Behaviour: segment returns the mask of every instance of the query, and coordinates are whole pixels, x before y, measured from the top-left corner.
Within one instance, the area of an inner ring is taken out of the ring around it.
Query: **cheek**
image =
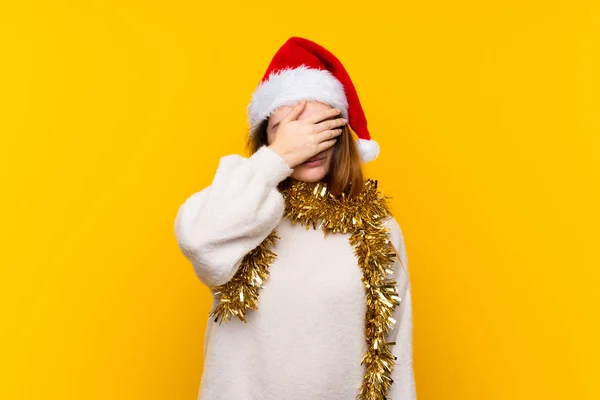
[[[327,154],[326,165],[326,167],[328,170],[332,162],[333,154],[333,150],[331,149],[330,148]]]
[[[328,149],[328,159],[331,160],[333,158],[334,148],[333,146],[332,148]]]

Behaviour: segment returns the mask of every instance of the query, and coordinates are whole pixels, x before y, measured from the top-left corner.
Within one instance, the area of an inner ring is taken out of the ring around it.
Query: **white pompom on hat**
[[[348,124],[358,137],[355,142],[363,164],[376,159],[380,151],[379,145],[371,139],[367,126],[367,122],[355,88],[347,72],[339,60],[329,51],[316,43],[302,37],[291,37],[282,45],[273,58],[259,84],[253,94],[247,109],[248,120],[251,135],[262,121],[268,118],[280,107],[286,105],[291,106],[304,99],[322,102],[336,108],[340,109],[342,116],[348,120]]]

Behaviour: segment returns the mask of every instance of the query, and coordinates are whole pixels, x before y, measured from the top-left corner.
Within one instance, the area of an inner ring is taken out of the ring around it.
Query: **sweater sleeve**
[[[416,400],[416,390],[413,366],[413,342],[412,338],[413,328],[411,286],[405,242],[401,229],[395,218],[391,217],[383,224],[390,229],[390,240],[399,253],[400,259],[405,267],[406,272],[398,260],[394,266],[394,278],[398,285],[398,291],[401,302],[395,310],[394,317],[396,323],[388,334],[388,340],[396,342],[391,348],[392,352],[397,358],[392,373],[393,383],[388,394],[390,399],[397,400]]]
[[[284,212],[284,198],[277,188],[278,184],[294,172],[279,154],[267,146],[263,146],[248,159],[236,154],[222,157],[219,164],[211,185],[191,195],[179,207],[174,223],[174,230],[178,245],[183,254],[191,263],[198,278],[210,288],[224,284],[232,278],[245,255],[260,244],[278,224]]]

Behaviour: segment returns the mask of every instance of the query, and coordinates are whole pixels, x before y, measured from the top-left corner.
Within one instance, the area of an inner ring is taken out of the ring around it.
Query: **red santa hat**
[[[340,61],[329,51],[316,43],[302,37],[290,37],[281,47],[274,56],[258,86],[253,93],[247,109],[248,120],[251,134],[255,133],[255,128],[264,120],[268,118],[280,107],[285,105],[290,106],[304,99],[322,102],[336,108],[340,109],[342,114],[358,137],[355,142],[363,164],[377,158],[380,150],[379,146],[370,136],[367,126],[367,122],[356,91],[351,79]]]

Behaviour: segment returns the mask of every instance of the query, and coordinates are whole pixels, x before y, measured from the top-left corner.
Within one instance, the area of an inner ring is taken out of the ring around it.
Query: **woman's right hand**
[[[297,119],[304,109],[307,101],[303,100],[293,106],[286,116],[280,122],[274,140],[269,146],[273,150],[277,152],[288,164],[291,169],[309,159],[333,146],[336,142],[338,137],[342,132],[341,126],[346,124],[347,120],[343,118],[327,119],[335,116],[339,114],[340,110],[336,108],[327,109],[316,113],[307,118],[300,120]]]

